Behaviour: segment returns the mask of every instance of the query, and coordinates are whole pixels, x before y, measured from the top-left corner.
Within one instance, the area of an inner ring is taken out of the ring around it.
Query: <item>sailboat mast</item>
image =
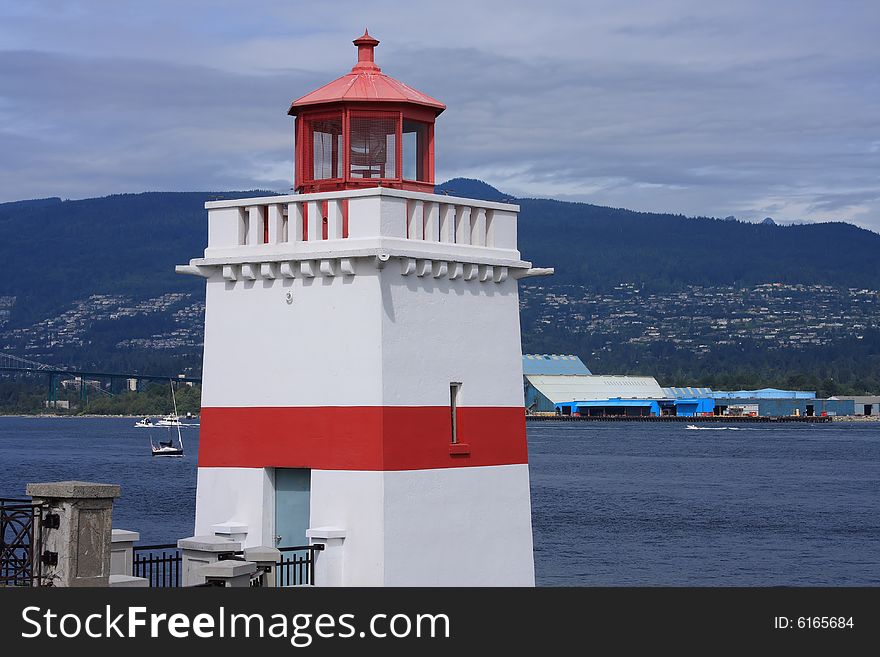
[[[181,432],[180,427],[180,419],[178,413],[176,404],[176,400],[174,392],[174,383],[172,379],[171,384],[171,389],[174,412],[174,417],[176,418],[176,422],[178,437],[178,441],[182,452],[183,450],[183,445]]]

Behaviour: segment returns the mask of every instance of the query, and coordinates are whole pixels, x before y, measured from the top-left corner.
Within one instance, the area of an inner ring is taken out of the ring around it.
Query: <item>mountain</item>
[[[435,186],[435,192],[439,194],[446,194],[453,196],[500,202],[516,202],[511,195],[505,194],[482,180],[478,180],[463,178],[455,178]]]
[[[69,304],[74,300],[98,293],[128,294],[140,297],[158,296],[168,291],[203,292],[199,280],[174,274],[174,265],[186,262],[204,250],[207,233],[204,202],[224,196],[268,195],[265,191],[253,190],[244,192],[213,192],[125,194],[81,200],[44,199],[0,204],[0,260],[8,266],[10,275],[0,277],[0,296],[11,295],[18,297],[10,319],[13,324],[20,325],[39,319]]]
[[[644,212],[544,199],[515,199],[482,181],[458,178],[437,185],[438,192],[473,198],[520,203],[519,242],[522,255],[537,265],[557,268],[552,284],[582,284],[596,290],[611,289],[621,282],[634,282],[649,290],[669,291],[688,285],[752,285],[766,282],[811,283],[880,289],[880,235],[841,222],[782,226],[709,218]],[[245,191],[123,194],[82,200],[43,199],[0,204],[0,257],[11,274],[0,278],[0,294],[18,297],[10,321],[19,326],[91,294],[112,293],[148,297],[176,291],[201,293],[201,283],[195,278],[175,275],[173,267],[201,253],[206,242],[205,200],[271,194],[261,190]]]
[[[137,367],[156,371],[186,366],[198,368],[204,282],[194,277],[176,275],[173,267],[201,254],[206,242],[205,200],[265,195],[272,192],[250,191],[123,194],[83,200],[41,199],[0,204],[0,257],[8,274],[0,278],[0,347],[50,362],[93,363],[119,372]],[[822,285],[841,290],[880,290],[880,235],[842,222],[786,225],[646,212],[537,198],[514,199],[483,181],[458,178],[436,186],[439,193],[520,204],[519,243],[523,257],[540,267],[555,267],[556,275],[527,282],[542,299],[556,290],[571,296],[573,287],[605,298],[611,308],[623,301],[622,282],[642,296],[678,294],[689,296],[694,287],[744,289],[767,283],[786,285]],[[722,362],[700,355],[701,370],[689,368],[694,355],[655,348],[650,355],[636,347],[607,352],[617,337],[595,345],[582,336],[599,334],[580,318],[565,319],[575,324],[556,333],[549,329],[542,302],[534,296],[523,316],[523,340],[529,349],[573,351],[592,363],[603,357],[609,371],[624,371],[630,361],[649,373],[678,372],[677,381],[712,369],[749,368],[750,347]],[[862,372],[873,360],[873,334],[850,336],[861,351],[843,347],[812,359],[810,368],[826,367],[829,359],[846,358],[850,372]],[[769,369],[782,362],[777,352],[761,353]],[[92,295],[117,295],[118,299],[98,298],[82,303]],[[801,331],[798,344],[813,339]],[[687,311],[695,315],[707,314],[699,307]],[[689,331],[685,323],[677,333]]]
[[[721,219],[634,211],[588,204],[529,198],[517,199],[480,180],[456,178],[437,186],[438,193],[519,204],[519,244],[523,257],[540,266],[556,267],[553,283],[579,283],[595,289],[610,289],[622,282],[636,282],[646,290],[665,291],[680,289],[687,285],[723,285],[746,286],[769,282],[819,284],[880,289],[880,258],[876,256],[880,241],[879,234],[841,222],[780,226],[770,217],[758,224],[737,220],[733,215]]]
[[[543,199],[518,199],[521,209],[518,235],[522,254],[539,266],[556,266],[555,283],[580,283],[595,289],[609,289],[621,282],[637,283],[648,291],[668,291],[690,285],[718,286],[723,285],[746,286],[769,282],[816,284],[880,289],[880,234],[839,222],[777,226],[702,217],[693,218],[680,215],[649,213]]]

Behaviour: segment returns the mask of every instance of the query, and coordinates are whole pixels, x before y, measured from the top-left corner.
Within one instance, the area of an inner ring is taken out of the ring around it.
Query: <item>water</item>
[[[535,558],[539,585],[880,585],[880,424],[752,425],[721,431],[692,431],[682,424],[602,423],[546,423],[529,424]],[[26,482],[77,479],[121,483],[122,495],[114,507],[114,526],[140,531],[144,543],[170,542],[192,533],[198,430],[182,429],[188,455],[182,459],[159,459],[149,456],[148,437],[168,439],[167,430],[134,429],[134,419],[46,418],[0,418],[0,496],[21,496]]]
[[[144,544],[170,543],[193,534],[196,480],[196,458],[198,442],[198,429],[181,428],[186,454],[183,458],[158,458],[151,455],[149,445],[150,435],[154,441],[176,439],[176,428],[134,428],[135,418],[22,418],[0,417],[0,497],[22,497],[28,482],[79,480],[121,484],[121,495],[113,506],[113,527],[138,531]]]
[[[602,423],[537,423],[529,425],[536,566],[539,583],[550,585],[867,585],[880,583],[880,424],[799,424],[753,425],[722,431],[692,431],[682,424]]]

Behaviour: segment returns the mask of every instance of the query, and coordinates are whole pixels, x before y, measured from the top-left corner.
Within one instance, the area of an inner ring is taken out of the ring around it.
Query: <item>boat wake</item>
[[[723,430],[740,431],[749,430],[748,428],[738,427],[702,427],[694,425],[687,425],[685,429],[692,430],[700,430],[719,431]]]

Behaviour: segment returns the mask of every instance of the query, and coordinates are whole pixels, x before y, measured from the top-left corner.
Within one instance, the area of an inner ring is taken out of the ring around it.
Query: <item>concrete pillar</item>
[[[471,245],[471,208],[464,206],[457,206],[455,222],[455,244]]]
[[[303,203],[298,202],[288,204],[288,225],[287,242],[297,242],[303,240],[303,224],[304,218],[303,207]]]
[[[206,582],[213,582],[225,587],[249,587],[252,577],[257,570],[257,566],[254,562],[234,560],[223,560],[200,566],[198,570],[199,576]]]
[[[134,543],[138,541],[140,537],[138,532],[117,529],[113,529],[111,533],[111,555],[110,574],[132,576],[134,555],[133,556]]]
[[[425,241],[440,242],[440,236],[439,203],[426,202],[424,205],[423,217],[424,215],[424,237]]]
[[[517,214],[512,212],[497,210],[491,210],[487,215],[487,246],[495,248],[506,249],[517,249]]]
[[[262,244],[264,236],[263,224],[264,218],[264,206],[251,206],[247,208],[248,216],[248,229],[247,244],[251,246]]]
[[[112,588],[149,588],[149,582],[146,578],[117,574],[111,574],[109,578],[109,586]]]
[[[409,239],[416,240],[424,240],[424,208],[425,204],[421,201],[411,200],[407,200],[407,235]]]
[[[262,587],[276,587],[276,566],[281,558],[281,552],[273,547],[259,546],[244,549],[244,557],[247,561],[256,563],[258,570],[262,572]]]
[[[445,243],[455,243],[455,228],[456,206],[452,204],[441,204],[439,216],[439,241]]]
[[[43,539],[42,551],[46,558],[43,567],[43,578],[45,585],[59,587],[107,587],[109,582],[111,554],[112,509],[113,501],[120,493],[120,487],[116,485],[76,481],[27,484],[26,491],[33,499],[34,503],[47,503],[47,516],[42,529]]]
[[[278,244],[284,242],[284,231],[285,225],[283,211],[283,206],[280,204],[272,204],[268,206],[268,235],[270,244]]]
[[[311,585],[327,587],[338,587],[344,585],[343,558],[343,550],[346,530],[338,527],[320,527],[307,529],[306,535],[311,545],[322,544],[325,548],[320,552],[312,553],[315,560],[315,580]]]
[[[237,542],[244,545],[248,534],[248,525],[233,521],[227,521],[225,522],[216,524],[211,526],[214,535],[223,538],[224,540]]]
[[[328,203],[328,240],[341,239],[343,235],[343,217],[342,200],[330,200]]]
[[[470,243],[474,246],[486,246],[486,212],[484,208],[473,208],[471,214],[471,235]]]
[[[217,562],[221,556],[229,556],[241,551],[241,543],[216,536],[208,535],[180,539],[177,544],[182,556],[182,562],[181,585],[185,587],[203,583],[206,579],[200,570],[203,566]]]
[[[309,242],[313,242],[322,240],[323,232],[323,214],[320,202],[311,201],[307,203],[307,226],[306,230]]]

